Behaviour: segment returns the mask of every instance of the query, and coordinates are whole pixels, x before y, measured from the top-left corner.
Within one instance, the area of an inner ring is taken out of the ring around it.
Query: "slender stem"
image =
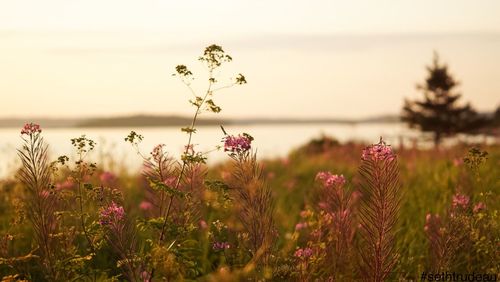
[[[213,72],[214,68],[210,66],[209,71],[209,82],[208,87],[202,100],[200,104],[198,104],[190,126],[188,141],[184,151],[184,155],[187,155],[189,151],[191,145],[194,127],[195,127],[198,116],[201,112],[200,110],[207,98],[212,92],[211,90],[213,83]],[[170,195],[169,201],[164,218],[162,226],[160,235],[158,240],[158,244],[161,244],[164,240],[166,224],[167,224],[174,198],[174,195]],[[182,166],[174,188],[176,190],[178,189],[188,163],[184,159]],[[155,268],[153,267],[150,273],[149,282],[151,282],[155,272]],[[187,86],[192,90],[188,84]]]
[[[92,241],[91,240],[85,225],[85,221],[83,211],[83,202],[82,183],[81,183],[84,176],[83,168],[82,167],[83,157],[84,157],[80,151],[79,156],[79,176],[77,182],[78,180],[78,197],[79,199],[78,204],[79,202],[80,219],[82,230],[91,250],[91,252],[95,254],[96,252]]]
[[[191,145],[194,127],[195,127],[198,116],[200,114],[200,110],[202,106],[211,92],[212,83],[212,79],[209,79],[209,83],[208,88],[203,98],[201,103],[197,106],[192,122],[191,122],[188,140],[184,153],[186,155],[189,151]],[[169,201],[163,223],[159,240],[159,244],[163,241],[166,224],[168,220],[169,213],[170,213],[174,195],[171,195]],[[183,176],[187,165],[187,161],[183,159],[183,164],[178,178],[177,179],[176,184],[174,189],[178,189]],[[213,76],[213,69],[209,69],[209,77],[212,78]]]

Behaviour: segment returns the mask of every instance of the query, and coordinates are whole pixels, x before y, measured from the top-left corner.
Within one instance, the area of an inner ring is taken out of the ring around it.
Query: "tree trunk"
[[[441,142],[442,136],[441,138],[441,133],[439,132],[435,132],[434,135],[434,145],[435,149],[439,149],[439,146]]]

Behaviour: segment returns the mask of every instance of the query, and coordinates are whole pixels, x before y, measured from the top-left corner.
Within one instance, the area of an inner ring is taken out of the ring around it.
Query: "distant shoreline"
[[[107,118],[87,118],[83,119],[29,118],[25,119],[19,118],[0,118],[0,128],[19,128],[27,122],[34,122],[40,124],[45,128],[80,128],[139,127],[186,126],[191,123],[191,119],[183,116],[164,116],[142,115],[135,115],[133,116],[127,116]],[[290,118],[253,118],[231,119],[198,119],[198,126],[238,125],[256,125],[317,124],[350,124],[383,123],[400,123],[399,117],[395,115],[388,115],[361,119],[309,118],[310,119]]]

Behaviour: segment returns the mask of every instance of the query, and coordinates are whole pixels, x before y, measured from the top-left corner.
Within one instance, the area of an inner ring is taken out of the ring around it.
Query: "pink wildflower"
[[[454,166],[457,167],[463,164],[463,159],[461,158],[455,158],[453,161]]]
[[[318,207],[324,210],[328,209],[329,206],[326,202],[322,201],[318,203]]]
[[[251,147],[251,143],[254,139],[249,135],[245,133],[243,135],[239,134],[238,136],[234,136],[232,135],[224,137],[223,142],[224,140],[224,151],[227,152],[236,153],[240,153],[248,151]]]
[[[24,134],[28,135],[32,135],[36,133],[41,133],[42,131],[40,127],[40,125],[33,123],[26,123],[22,129],[21,130],[21,134],[24,135]]]
[[[48,198],[50,194],[51,193],[47,190],[42,190],[39,195],[40,195],[40,197],[44,198]]]
[[[118,206],[114,201],[110,205],[101,211],[100,216],[99,224],[104,226],[105,225],[111,225],[116,223],[120,221],[124,218],[125,213],[123,208],[122,206]]]
[[[228,249],[230,248],[230,244],[227,242],[214,242],[212,246],[213,249],[216,250],[221,250]]]
[[[485,210],[486,209],[486,205],[482,202],[478,202],[475,206],[474,204],[473,211],[475,213],[476,213],[482,210]]]
[[[396,156],[395,155],[392,150],[390,146],[386,145],[384,141],[381,140],[380,143],[369,146],[364,149],[362,153],[362,160],[383,161],[385,160],[390,161],[394,160]]]
[[[205,220],[200,220],[199,223],[199,225],[202,230],[206,230],[208,227],[208,225]]]
[[[329,172],[319,172],[316,176],[316,180],[320,180],[322,183],[324,187],[329,187],[340,186],[344,185],[346,181],[343,175],[334,175]]]
[[[305,218],[309,216],[310,214],[311,213],[307,210],[302,210],[300,213],[300,217]]]
[[[144,211],[147,211],[152,209],[153,207],[152,203],[148,201],[143,201],[139,204],[139,208]]]
[[[304,259],[309,257],[313,255],[313,250],[310,248],[303,248],[305,249],[299,248],[301,249],[296,250],[294,254],[295,257],[300,258],[304,258]]]
[[[275,172],[271,172],[273,171],[269,172],[268,171],[267,178],[270,179],[274,179],[276,175]]]
[[[221,177],[224,181],[228,181],[231,177],[231,173],[227,171],[222,171],[221,173]]]
[[[101,173],[99,177],[101,182],[106,184],[110,184],[112,182],[116,179],[116,177],[112,172],[106,171],[102,173]]]
[[[141,278],[143,282],[149,282],[150,280],[150,273],[147,271],[142,271],[140,275]]]
[[[75,184],[72,178],[68,177],[65,181],[61,183],[57,183],[55,186],[56,186],[56,189],[60,190],[69,189],[73,188]]]
[[[453,196],[452,205],[455,208],[459,207],[465,209],[468,205],[470,200],[468,196],[461,194],[458,193]]]
[[[297,223],[295,227],[296,232],[297,231],[301,231],[300,230],[308,227],[308,223],[306,222],[299,222],[301,223]]]

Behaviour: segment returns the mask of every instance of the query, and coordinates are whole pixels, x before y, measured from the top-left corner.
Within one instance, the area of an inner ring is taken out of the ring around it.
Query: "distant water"
[[[337,124],[279,125],[229,126],[224,129],[230,134],[236,134],[246,132],[252,135],[255,139],[253,146],[257,149],[259,158],[266,158],[285,157],[291,150],[304,144],[313,138],[318,137],[324,134],[332,136],[343,142],[350,140],[369,142],[377,142],[382,135],[388,142],[398,142],[398,136],[403,135],[408,136],[414,133],[401,124],[392,123],[384,124],[365,124],[351,125]],[[97,142],[96,150],[90,157],[108,169],[118,169],[121,165],[133,170],[140,167],[141,161],[129,143],[125,142],[124,138],[132,129],[125,128],[49,128],[43,131],[44,138],[49,145],[51,156],[55,158],[60,155],[72,156],[74,151],[69,140],[83,134]],[[187,134],[174,127],[149,127],[133,129],[145,137],[140,147],[146,155],[156,145],[162,143],[166,144],[166,149],[174,156],[178,157],[187,139]],[[21,146],[21,141],[18,129],[0,129],[0,177],[4,177],[19,165],[15,149]],[[209,126],[199,128],[193,139],[197,149],[203,151],[213,150],[217,145],[221,145],[222,132],[219,127]],[[222,151],[214,151],[208,155],[209,163],[221,161],[227,158]],[[110,159],[115,160],[117,164],[110,163]]]
[[[125,142],[124,138],[132,129],[145,137],[140,147],[143,153],[148,154],[155,145],[162,143],[166,144],[167,152],[178,158],[187,139],[187,135],[175,127],[149,127],[144,128],[50,128],[43,130],[43,135],[50,148],[51,157],[55,158],[60,155],[73,156],[74,152],[70,140],[83,134],[97,142],[96,150],[90,157],[106,169],[116,170],[122,168],[133,170],[139,168],[142,162],[129,143]],[[418,136],[417,132],[407,129],[405,125],[398,123],[382,123],[378,124],[359,124],[353,125],[337,124],[277,125],[229,126],[224,129],[230,134],[236,134],[246,132],[252,135],[255,139],[253,147],[257,149],[259,158],[266,158],[285,157],[290,151],[323,134],[332,136],[342,142],[351,140],[376,143],[382,135],[386,141],[395,145],[399,144],[401,136],[407,137]],[[15,149],[20,147],[22,142],[18,129],[11,128],[7,129],[0,129],[0,177],[4,177],[14,170],[19,164]],[[208,126],[199,128],[193,140],[197,150],[206,151],[213,150],[217,145],[221,145],[222,132],[219,127]],[[225,160],[227,156],[221,151],[215,151],[208,154],[209,164]]]

